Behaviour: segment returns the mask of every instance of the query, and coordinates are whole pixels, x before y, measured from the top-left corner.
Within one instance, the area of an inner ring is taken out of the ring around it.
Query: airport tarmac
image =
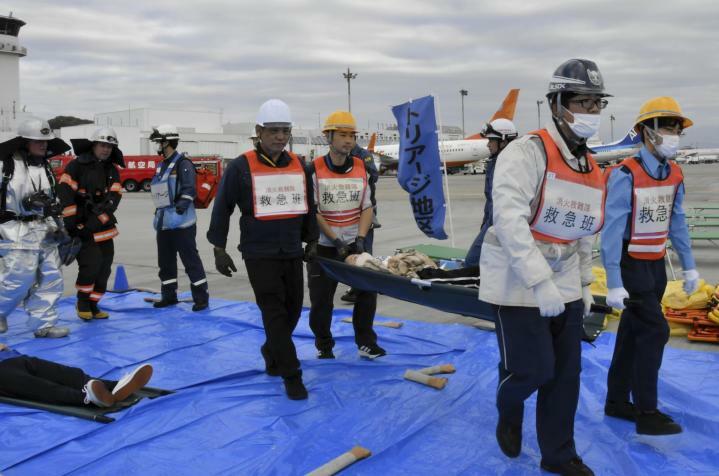
[[[398,248],[421,243],[430,243],[467,248],[478,233],[482,219],[484,203],[484,175],[450,175],[449,182],[454,243],[451,239],[440,241],[426,238],[415,225],[407,195],[399,186],[394,176],[384,176],[380,178],[377,189],[378,217],[382,227],[375,232],[374,255],[390,255]],[[152,225],[153,204],[148,193],[124,193],[117,215],[120,234],[115,240],[115,264],[109,287],[112,288],[115,266],[123,264],[132,287],[159,289],[155,235]],[[197,238],[198,248],[208,276],[210,296],[236,300],[255,301],[237,246],[239,242],[239,209],[234,212],[227,248],[239,270],[230,279],[215,271],[212,248],[205,236],[210,220],[211,210],[198,210]],[[684,165],[688,203],[719,202],[719,165],[715,164]],[[379,295],[377,313],[385,316],[434,322],[476,324],[478,320],[463,317],[408,303]],[[693,242],[698,269],[701,276],[714,286],[719,282],[719,247],[707,241]],[[65,295],[74,295],[74,284],[78,267],[74,264],[64,271]],[[715,348],[710,344],[690,344],[684,338],[672,339],[672,345],[696,348]],[[189,283],[178,257],[180,291],[189,291]],[[345,288],[340,284],[335,299],[336,308],[349,307],[339,299]],[[675,254],[672,260],[679,279],[682,272]],[[445,230],[450,233],[449,213],[445,225]],[[306,289],[304,304],[309,307],[309,297]]]

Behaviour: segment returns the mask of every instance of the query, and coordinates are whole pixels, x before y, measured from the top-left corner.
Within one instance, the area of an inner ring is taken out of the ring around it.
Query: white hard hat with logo
[[[495,138],[503,141],[505,140],[510,141],[516,138],[518,135],[517,129],[511,120],[503,118],[499,118],[485,125],[482,134],[485,138]]]
[[[100,142],[105,143],[116,146],[119,144],[115,130],[109,127],[102,127],[96,130],[95,130],[90,139],[91,142]]]
[[[35,117],[31,117],[20,124],[18,128],[18,136],[32,140],[50,140],[55,139],[55,135],[49,125],[48,121]]]
[[[173,140],[179,140],[180,136],[176,126],[169,124],[165,124],[154,127],[149,139],[150,141],[157,142],[163,142]]]

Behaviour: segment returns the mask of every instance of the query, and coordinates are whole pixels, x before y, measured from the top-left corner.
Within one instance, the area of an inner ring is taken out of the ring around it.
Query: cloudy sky
[[[171,107],[192,110],[222,110],[225,121],[251,121],[261,101],[278,96],[290,104],[297,123],[308,128],[333,110],[347,106],[347,85],[341,74],[349,67],[359,75],[352,83],[353,110],[362,126],[393,122],[389,106],[430,93],[438,98],[442,123],[461,126],[460,89],[470,90],[465,100],[466,132],[476,132],[497,107],[509,88],[521,88],[516,120],[521,132],[537,126],[537,99],[543,98],[549,78],[556,67],[571,56],[595,59],[613,96],[602,123],[602,139],[610,140],[610,113],[616,117],[614,136],[618,140],[631,124],[643,100],[659,95],[673,95],[697,125],[686,134],[686,144],[719,147],[719,34],[717,30],[719,3],[713,0],[653,1],[518,0],[466,1],[384,0],[283,1],[207,0],[98,1],[80,0],[9,0],[3,7],[28,23],[19,36],[29,55],[21,60],[21,102],[36,114],[50,117],[61,114],[92,118],[94,113],[141,107]],[[541,110],[543,120],[548,117],[545,102]]]

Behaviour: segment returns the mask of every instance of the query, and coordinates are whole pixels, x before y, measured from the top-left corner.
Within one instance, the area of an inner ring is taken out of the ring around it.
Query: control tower
[[[10,14],[6,16],[0,15],[0,76],[1,80],[0,87],[0,132],[14,132],[17,123],[20,118],[19,83],[19,59],[27,55],[27,50],[19,44],[18,38],[20,30],[26,23]]]

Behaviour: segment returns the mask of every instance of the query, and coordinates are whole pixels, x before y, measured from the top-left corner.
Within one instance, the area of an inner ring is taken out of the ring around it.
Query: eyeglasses
[[[606,108],[609,102],[605,99],[599,98],[587,98],[585,99],[570,99],[568,102],[580,105],[584,110],[589,110],[595,107],[601,110]]]

